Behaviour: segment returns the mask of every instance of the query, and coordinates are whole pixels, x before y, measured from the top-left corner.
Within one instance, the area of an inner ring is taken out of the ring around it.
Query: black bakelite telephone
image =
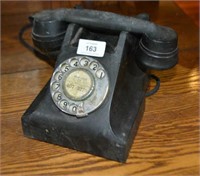
[[[125,162],[142,117],[144,112],[145,102],[145,97],[150,94],[147,90],[150,78],[157,80],[157,86],[153,91],[157,90],[159,85],[159,79],[154,76],[149,76],[149,70],[154,69],[158,70],[169,69],[176,65],[178,59],[177,38],[176,32],[170,28],[154,24],[148,20],[148,15],[143,14],[133,17],[122,16],[113,13],[93,10],[79,9],[57,9],[55,10],[47,10],[37,13],[30,17],[32,28],[32,37],[35,47],[34,52],[38,55],[42,56],[47,62],[55,64],[55,69],[51,78],[24,114],[22,118],[22,125],[25,136],[47,142],[60,145],[69,148],[114,160],[121,162]],[[22,40],[22,31],[20,34]]]

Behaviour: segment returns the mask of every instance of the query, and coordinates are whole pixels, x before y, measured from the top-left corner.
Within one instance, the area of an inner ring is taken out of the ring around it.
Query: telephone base
[[[79,118],[61,111],[53,101],[50,91],[50,80],[45,86],[25,113],[22,118],[22,124],[24,135],[31,138],[62,146],[84,152],[121,162],[125,162],[126,160],[134,138],[137,132],[138,127],[144,112],[145,102],[145,94],[149,80],[146,71],[143,70],[136,64],[135,51],[138,45],[139,38],[133,36],[128,33],[123,31],[119,34],[104,34],[88,31],[87,29],[83,29],[76,25],[70,24],[68,27],[63,44],[61,52],[56,63],[56,67],[65,60],[76,55],[78,36],[88,39],[93,39],[97,38],[101,41],[106,41],[111,46],[108,46],[104,57],[100,58],[95,58],[105,69],[109,78],[109,87],[107,95],[101,106],[89,114],[85,117]]]
[[[29,138],[57,145],[65,147],[79,151],[87,153],[106,158],[107,159],[125,163],[128,157],[129,152],[136,134],[143,115],[144,109],[144,101],[143,101],[139,111],[130,131],[129,130],[130,134],[122,134],[125,136],[129,136],[127,140],[122,142],[120,137],[114,136],[111,134],[105,133],[99,134],[96,138],[84,135],[71,134],[65,125],[69,125],[61,121],[61,119],[55,120],[46,116],[40,116],[39,118],[36,116],[30,119],[28,116],[24,116],[22,121],[23,131],[25,136]]]

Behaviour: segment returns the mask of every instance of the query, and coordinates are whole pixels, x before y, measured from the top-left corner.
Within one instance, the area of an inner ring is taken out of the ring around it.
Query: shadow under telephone
[[[63,146],[121,162],[125,162],[143,114],[145,105],[145,97],[155,92],[159,87],[159,79],[154,76],[149,77],[149,70],[154,69],[160,70],[172,68],[176,64],[178,59],[177,38],[176,32],[170,28],[157,25],[149,21],[147,14],[140,14],[134,17],[123,16],[108,12],[80,9],[57,9],[55,10],[48,10],[37,13],[30,18],[32,28],[32,37],[34,45],[37,49],[30,48],[22,39],[23,31],[20,33],[21,41],[38,55],[45,57],[46,61],[55,65],[55,70],[51,78],[24,114],[22,118],[22,125],[25,136],[47,142]],[[151,77],[157,81],[157,85],[153,91],[148,94],[147,89]]]

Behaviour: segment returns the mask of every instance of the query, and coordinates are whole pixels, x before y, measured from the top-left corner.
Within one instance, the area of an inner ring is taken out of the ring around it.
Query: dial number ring
[[[96,60],[90,57],[82,56],[78,56],[67,59],[58,66],[55,70],[51,79],[50,86],[50,90],[52,98],[57,107],[62,111],[68,114],[76,116],[87,116],[91,112],[95,110],[102,104],[106,97],[108,92],[109,85],[109,81],[108,76],[103,66]]]

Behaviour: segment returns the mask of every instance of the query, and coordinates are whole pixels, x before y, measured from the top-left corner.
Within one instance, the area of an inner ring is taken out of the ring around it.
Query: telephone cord
[[[155,80],[156,84],[154,88],[151,90],[147,92],[146,93],[146,97],[148,97],[154,94],[159,90],[160,84],[160,78],[152,74],[147,75],[149,76],[149,79]]]

